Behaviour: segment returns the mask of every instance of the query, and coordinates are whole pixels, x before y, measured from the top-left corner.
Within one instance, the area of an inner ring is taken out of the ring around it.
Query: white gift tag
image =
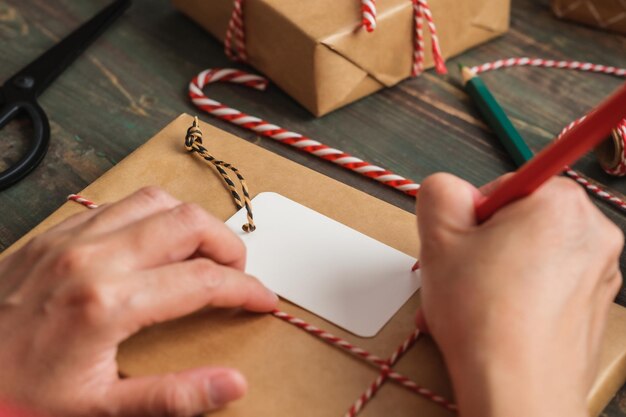
[[[257,277],[268,287],[282,297],[348,331],[362,337],[374,337],[420,286],[419,272],[410,272],[415,259],[298,203],[275,193],[260,193],[252,202],[257,230],[249,234],[242,231],[241,227],[246,221],[246,212],[242,209],[225,223],[243,239],[248,250],[247,272]]]

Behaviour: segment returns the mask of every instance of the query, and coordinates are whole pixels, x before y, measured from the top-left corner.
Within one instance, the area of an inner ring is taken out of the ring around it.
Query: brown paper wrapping
[[[624,34],[626,34],[626,2],[619,0],[552,0],[552,9],[557,17],[586,24],[591,26]]]
[[[383,88],[392,86],[410,76],[413,52],[413,11],[411,0],[377,0],[378,26],[373,34],[361,29],[360,0],[247,0],[244,7],[247,47],[250,63],[273,81],[315,115],[320,116]],[[444,56],[450,57],[504,33],[509,27],[510,0],[430,0],[429,4],[435,20]],[[233,4],[233,0],[173,0],[175,6],[221,40],[224,39]],[[426,28],[426,66],[433,66],[428,30]]]
[[[199,366],[218,365],[237,367],[246,375],[250,384],[249,394],[242,400],[213,415],[221,417],[341,417],[378,375],[373,367],[272,316],[229,310],[206,311],[147,329],[125,342],[120,349],[118,359],[121,372],[129,376],[151,375]],[[246,176],[253,196],[266,191],[277,192],[412,256],[418,255],[419,247],[414,215],[206,124],[202,124],[205,138],[213,154],[239,167]],[[192,117],[184,115],[80,193],[98,203],[113,202],[146,185],[159,185],[181,200],[197,203],[225,221],[236,211],[230,196],[216,173],[184,150],[183,139]],[[615,304],[611,309],[601,360],[600,372],[589,397],[589,406],[593,415],[597,415],[624,381],[626,373],[626,310]],[[375,338],[359,338],[289,303],[282,302],[279,308],[387,359],[414,329],[414,315],[420,301],[417,293],[409,300]],[[419,383],[450,399],[453,395],[443,362],[432,340],[425,335],[394,368]],[[362,417],[409,416],[441,417],[453,415],[449,411],[388,381],[362,413]],[[12,252],[34,236],[71,215],[87,209],[69,201],[6,252]],[[257,219],[260,228],[263,219]]]

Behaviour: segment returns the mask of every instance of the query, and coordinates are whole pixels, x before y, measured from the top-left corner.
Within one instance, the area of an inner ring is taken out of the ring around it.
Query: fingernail
[[[208,385],[209,389],[209,395],[212,404],[216,407],[221,407],[243,396],[245,393],[247,385],[245,378],[237,372],[231,371],[212,376],[209,381]]]
[[[279,301],[279,299],[278,295],[274,292],[267,288],[266,289],[266,290],[269,296],[277,302]]]

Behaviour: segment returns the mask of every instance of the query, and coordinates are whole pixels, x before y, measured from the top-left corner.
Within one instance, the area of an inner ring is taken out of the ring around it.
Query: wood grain
[[[161,129],[181,112],[197,113],[186,99],[186,85],[197,72],[208,67],[234,67],[223,55],[221,45],[170,6],[167,0],[136,0],[134,6],[42,95],[40,101],[51,119],[52,143],[44,163],[20,184],[0,193],[0,251],[6,248],[60,206],[68,194],[81,190]],[[507,35],[449,62],[452,75],[441,77],[431,72],[352,104],[321,119],[316,119],[274,86],[264,93],[226,85],[210,86],[210,95],[226,104],[312,137],[419,182],[434,172],[449,171],[479,186],[515,168],[462,90],[455,63],[470,65],[512,56],[533,56],[557,59],[574,59],[626,67],[626,38],[556,20],[549,10],[548,0],[513,0],[512,29]],[[483,77],[534,150],[543,148],[564,125],[586,112],[621,83],[609,76],[558,70],[519,68],[487,74]],[[0,46],[2,53],[0,80],[6,79],[104,6],[105,0],[0,0]],[[339,168],[214,119],[214,125],[410,211],[415,203],[411,198]],[[18,121],[0,133],[0,169],[15,159],[27,144],[29,128],[25,121]],[[591,154],[577,164],[578,170],[619,194],[626,193],[626,181],[604,174]],[[603,414],[611,417],[626,416],[626,389],[622,390]],[[626,228],[626,217],[600,202],[601,209],[622,228]],[[617,301],[626,306],[626,292],[623,288]],[[626,255],[621,258],[622,271],[626,271]]]

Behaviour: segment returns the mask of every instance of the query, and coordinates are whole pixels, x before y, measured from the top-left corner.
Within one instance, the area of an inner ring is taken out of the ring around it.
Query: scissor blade
[[[131,5],[131,0],[116,0],[57,44],[12,77],[5,85],[10,83],[27,84],[32,84],[31,91],[37,96],[41,94],[91,43]]]

